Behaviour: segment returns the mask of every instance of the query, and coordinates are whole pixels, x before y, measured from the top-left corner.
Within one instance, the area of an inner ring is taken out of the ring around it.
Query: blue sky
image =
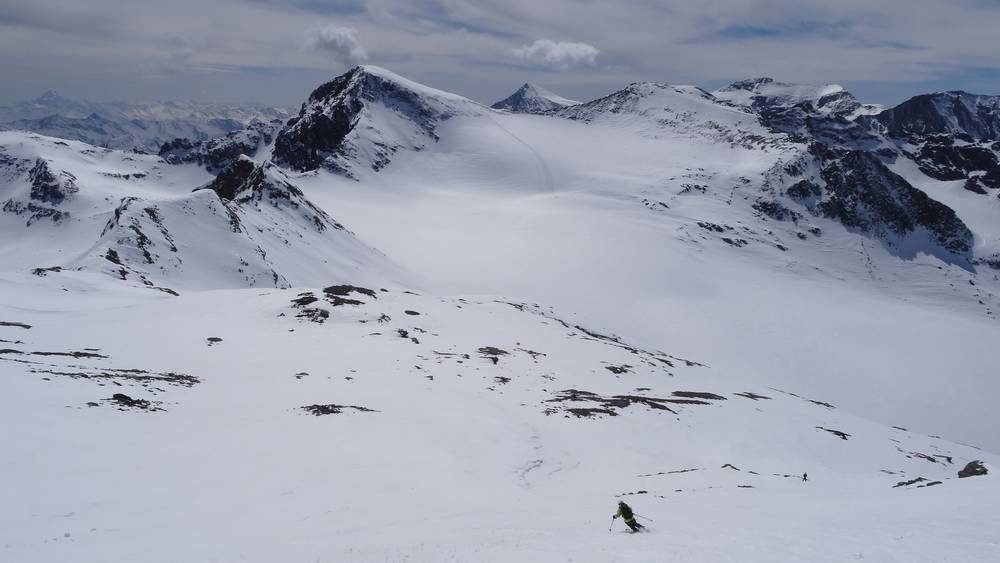
[[[250,101],[295,106],[317,85],[361,62],[379,65],[424,83],[487,102],[503,98],[525,81],[532,81],[570,98],[591,99],[638,80],[694,84],[710,89],[747,77],[770,76],[786,82],[840,83],[867,102],[891,104],[925,91],[958,89],[1000,95],[1000,3],[996,0],[841,0],[835,3],[782,0],[637,0],[630,2],[604,2],[596,0],[519,0],[467,2],[456,0],[177,0],[169,2],[141,0],[0,0],[0,103],[30,98],[52,88],[69,97],[108,100],[194,99],[208,101]]]

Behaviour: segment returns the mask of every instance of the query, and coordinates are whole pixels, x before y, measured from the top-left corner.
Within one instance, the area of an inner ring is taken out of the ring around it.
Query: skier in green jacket
[[[623,501],[619,501],[617,511],[613,516],[613,520],[619,517],[623,518],[624,522],[628,525],[632,532],[637,532],[643,528],[643,526],[635,521],[632,509]]]

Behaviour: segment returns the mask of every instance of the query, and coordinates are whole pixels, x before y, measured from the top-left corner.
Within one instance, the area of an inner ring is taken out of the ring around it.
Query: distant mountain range
[[[164,143],[180,138],[206,140],[239,130],[256,121],[265,122],[288,117],[287,109],[255,104],[229,104],[186,102],[163,102],[143,103],[121,102],[93,102],[68,99],[51,90],[37,98],[0,107],[0,130],[26,130],[50,136],[81,141],[100,147],[156,153]]]
[[[106,146],[135,146],[156,152],[169,164],[194,163],[213,175],[247,177],[247,159],[256,159],[272,178],[321,169],[356,180],[375,174],[406,154],[409,161],[442,142],[441,127],[450,122],[494,124],[504,112],[540,115],[529,131],[514,138],[530,146],[543,147],[544,131],[566,121],[593,125],[577,133],[619,137],[623,147],[640,139],[674,139],[671,150],[706,143],[715,151],[748,151],[759,167],[759,180],[743,174],[741,192],[762,219],[801,225],[811,217],[833,219],[848,229],[878,240],[893,253],[907,258],[921,251],[962,266],[1000,265],[1000,240],[975,235],[961,215],[931,192],[914,186],[911,168],[929,179],[958,183],[968,192],[984,196],[1000,194],[1000,98],[953,92],[922,95],[889,109],[863,104],[838,85],[811,86],[786,84],[767,78],[743,80],[711,93],[697,87],[648,82],[635,83],[602,98],[583,103],[571,101],[528,83],[491,108],[463,97],[424,86],[377,67],[363,65],[313,90],[297,115],[285,120],[281,109],[250,106],[179,104],[98,104],[68,100],[50,92],[33,101],[0,110],[0,117],[23,116],[12,123],[42,134]],[[28,223],[68,215],[67,201],[80,183],[73,171],[48,162],[40,150],[36,159],[14,160],[10,174],[31,172],[25,196],[9,198],[3,210],[29,216]],[[536,153],[547,187],[556,190],[546,158]],[[684,184],[687,190],[720,189],[709,180]],[[155,159],[148,162],[141,174],[152,174]],[[237,191],[228,188],[223,199],[231,200]],[[702,157],[692,155],[691,167]]]

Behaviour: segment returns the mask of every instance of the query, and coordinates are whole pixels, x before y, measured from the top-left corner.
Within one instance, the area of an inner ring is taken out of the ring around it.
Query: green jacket
[[[613,520],[619,517],[623,517],[624,521],[627,522],[634,521],[634,516],[632,510],[626,505],[620,505],[617,511],[613,516]]]

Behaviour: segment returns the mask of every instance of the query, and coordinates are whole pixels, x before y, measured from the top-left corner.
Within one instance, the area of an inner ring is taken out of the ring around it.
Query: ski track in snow
[[[490,120],[500,129],[517,142],[525,147],[533,156],[537,163],[542,175],[544,183],[550,193],[555,193],[556,189],[552,177],[545,160],[539,152],[527,142],[522,139],[503,126],[491,115]]]

